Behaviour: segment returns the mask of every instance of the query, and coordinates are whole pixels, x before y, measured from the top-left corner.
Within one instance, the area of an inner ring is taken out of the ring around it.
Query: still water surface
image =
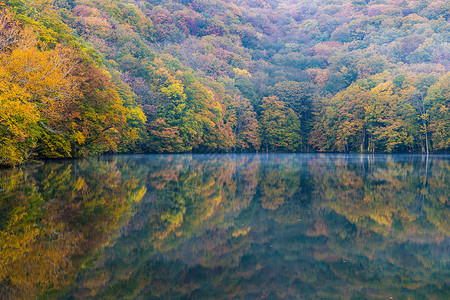
[[[86,299],[321,299],[337,298],[450,299],[450,156],[385,156],[305,154],[281,155],[249,155],[145,155],[113,156],[67,161],[54,161],[7,170],[0,170],[0,299]]]

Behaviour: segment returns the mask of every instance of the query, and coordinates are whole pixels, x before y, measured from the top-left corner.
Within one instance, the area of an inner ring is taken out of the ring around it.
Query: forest
[[[104,153],[316,152],[381,153],[449,153],[450,146],[450,1],[441,0],[183,0],[0,0],[0,166],[14,166],[31,160],[47,158],[75,158]]]

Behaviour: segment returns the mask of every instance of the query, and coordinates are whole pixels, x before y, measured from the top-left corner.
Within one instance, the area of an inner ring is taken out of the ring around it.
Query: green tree
[[[260,127],[260,132],[261,142],[266,151],[272,151],[293,152],[297,150],[301,142],[300,129],[300,123],[298,118],[292,109],[285,107],[284,103],[280,101],[275,95],[270,97],[265,97],[262,102],[261,108]]]
[[[238,149],[242,151],[248,150],[259,150],[260,146],[260,142],[258,134],[258,122],[256,118],[256,114],[249,100],[239,95],[235,96],[235,109],[236,119],[234,127],[234,134],[236,138],[235,147],[235,151]]]

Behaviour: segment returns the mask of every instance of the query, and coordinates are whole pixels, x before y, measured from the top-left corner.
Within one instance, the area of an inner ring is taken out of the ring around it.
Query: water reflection
[[[49,163],[42,166],[30,166],[19,169],[0,170],[0,299],[30,299],[43,294],[49,296],[48,292],[66,287],[73,281],[83,261],[97,249],[110,241],[113,234],[120,226],[120,222],[129,217],[130,207],[132,203],[140,200],[146,192],[144,184],[131,172],[129,163],[116,160],[109,162],[94,160],[82,160],[74,162]]]
[[[39,295],[44,298],[153,298],[157,299],[202,298],[272,299],[315,298],[431,298],[442,299],[450,296],[450,157],[321,155],[159,155],[109,156],[78,161],[49,163],[45,165],[2,171],[0,175],[0,246],[0,298],[26,298]]]

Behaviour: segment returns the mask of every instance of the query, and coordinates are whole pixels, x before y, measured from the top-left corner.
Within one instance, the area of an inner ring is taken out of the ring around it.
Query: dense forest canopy
[[[239,0],[226,1],[198,0],[163,1],[152,0],[4,0],[0,4],[0,165],[14,165],[35,157],[76,157],[105,152],[145,152],[156,153],[254,151],[290,152],[307,151],[343,152],[441,153],[450,151],[450,2],[443,0],[314,0],[285,1]]]

